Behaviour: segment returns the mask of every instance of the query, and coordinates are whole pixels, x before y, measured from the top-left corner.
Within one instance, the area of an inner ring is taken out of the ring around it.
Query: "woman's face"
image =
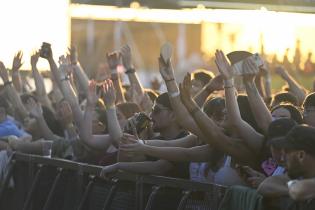
[[[105,131],[106,127],[103,123],[98,120],[99,116],[99,114],[98,113],[94,111],[93,113],[93,117],[92,126],[93,134],[104,134],[104,129]]]
[[[118,109],[116,109],[117,118],[121,128],[124,128],[127,122],[127,120],[123,113]]]
[[[291,118],[291,114],[290,113],[287,109],[281,107],[276,109],[271,113],[272,115],[272,117],[274,120],[284,118]]]

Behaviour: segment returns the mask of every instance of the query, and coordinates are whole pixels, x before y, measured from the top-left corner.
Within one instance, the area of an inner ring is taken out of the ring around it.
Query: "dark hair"
[[[194,70],[191,75],[193,80],[194,79],[200,81],[205,85],[213,78],[214,78],[214,74],[210,71],[208,71],[204,69],[196,69],[198,70]]]
[[[59,122],[56,118],[54,114],[50,109],[45,106],[42,106],[43,114],[43,116],[47,124],[47,125],[53,133],[59,136],[64,136],[64,132],[62,127]]]
[[[153,103],[159,95],[160,94],[156,91],[152,89],[144,89],[145,93],[147,93],[150,98]]]
[[[116,105],[117,109],[119,109],[119,111],[123,114],[126,119],[127,119],[133,116],[135,113],[140,112],[140,110],[139,106],[135,103],[129,102],[125,102],[127,103],[121,103]]]
[[[280,118],[282,119],[277,119],[271,122],[268,127],[268,135],[267,133],[268,139],[270,139],[280,137],[282,137],[286,135],[293,127],[297,125],[297,123],[295,120],[286,118]]]
[[[210,117],[217,113],[221,113],[222,111],[225,107],[225,99],[221,97],[214,97],[216,98],[211,98],[205,102],[205,103],[203,107],[203,111]]]
[[[311,93],[308,95],[306,97],[303,104],[303,107],[306,107],[315,106],[315,92],[314,92],[312,93]]]
[[[248,100],[248,96],[243,94],[241,94],[237,96],[237,101],[238,103],[241,116],[241,118],[251,126],[257,131],[259,132],[261,131],[256,121],[252,111],[250,107],[249,101]]]
[[[295,106],[298,106],[298,100],[296,96],[289,92],[282,92],[275,94],[271,103],[272,104],[276,104],[273,106],[275,106],[281,103],[289,103]]]
[[[28,93],[25,93],[20,96],[20,97],[23,104],[26,104],[29,99],[31,98],[36,102],[38,102],[37,98],[33,95]]]
[[[271,109],[271,112],[275,111],[276,109],[283,108],[289,111],[291,116],[291,119],[295,120],[298,124],[301,124],[303,121],[302,116],[298,108],[295,106],[291,104],[280,104],[276,106]]]
[[[163,93],[156,98],[155,103],[160,104],[167,108],[171,110],[173,110],[170,102],[169,96],[167,92],[166,92],[164,93]]]

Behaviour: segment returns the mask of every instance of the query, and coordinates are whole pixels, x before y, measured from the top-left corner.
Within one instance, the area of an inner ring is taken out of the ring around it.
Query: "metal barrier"
[[[108,210],[169,210],[179,209],[182,210],[217,210],[226,188],[222,186],[160,176],[150,176],[118,172],[111,180],[105,180],[98,177],[102,167],[74,162],[62,159],[45,158],[41,156],[22,154],[16,153],[10,161],[9,173],[5,180],[4,185],[0,190],[0,209],[11,210],[76,210]],[[8,186],[11,178],[14,180],[14,186]]]

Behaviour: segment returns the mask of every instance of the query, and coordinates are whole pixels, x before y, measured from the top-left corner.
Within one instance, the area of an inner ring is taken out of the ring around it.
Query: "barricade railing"
[[[119,172],[112,178],[107,180],[98,177],[102,167],[88,164],[75,162],[62,159],[48,158],[40,156],[17,153],[11,157],[7,174],[0,189],[0,209],[13,210],[54,210],[99,210],[105,209],[114,210],[172,210],[176,209],[197,210],[217,210],[226,188],[218,185],[205,183],[194,182],[187,180],[158,176],[143,175]]]

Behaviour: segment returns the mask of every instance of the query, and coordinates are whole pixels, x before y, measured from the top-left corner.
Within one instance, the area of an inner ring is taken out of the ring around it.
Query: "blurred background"
[[[9,0],[0,0],[1,9],[0,18],[2,29],[0,44],[0,58],[7,66],[11,67],[14,54],[19,50],[24,50],[24,70],[30,70],[29,58],[32,51],[40,48],[42,42],[50,42],[56,59],[66,52],[68,46],[75,45],[78,49],[80,62],[91,78],[97,77],[103,70],[107,68],[105,56],[106,52],[117,50],[124,44],[129,44],[133,52],[133,60],[143,83],[148,87],[151,80],[155,78],[159,79],[157,58],[159,54],[160,46],[167,41],[172,42],[174,49],[173,60],[179,80],[185,72],[199,68],[203,68],[216,72],[213,56],[216,49],[221,49],[226,53],[237,50],[245,50],[254,53],[258,52],[268,61],[271,71],[275,65],[282,64],[307,88],[311,89],[315,73],[312,55],[315,49],[315,0],[219,0],[207,0],[203,1],[195,0],[141,0],[137,1],[123,0]],[[275,90],[279,88],[284,84],[274,76],[272,83]],[[48,69],[47,62],[42,59],[39,64],[39,68],[44,71]]]

